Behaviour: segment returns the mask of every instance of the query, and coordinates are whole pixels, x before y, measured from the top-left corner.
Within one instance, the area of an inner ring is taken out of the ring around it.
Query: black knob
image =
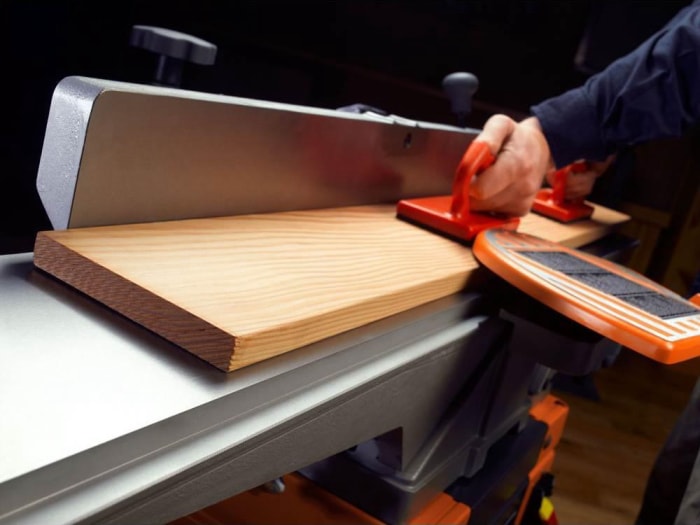
[[[159,55],[159,60],[155,76],[155,84],[177,87],[181,86],[183,69],[185,61],[203,65],[210,65],[214,63],[218,46],[191,35],[159,27],[142,25],[133,25],[131,35],[130,44],[135,47],[139,47],[155,53]]]
[[[446,76],[442,82],[442,86],[445,93],[450,100],[452,112],[456,115],[459,127],[466,127],[466,119],[471,110],[472,97],[478,88],[478,80],[476,76],[467,72],[456,72]]]

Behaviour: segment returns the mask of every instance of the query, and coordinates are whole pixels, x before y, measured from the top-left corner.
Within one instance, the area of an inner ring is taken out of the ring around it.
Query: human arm
[[[584,85],[531,107],[532,113],[538,120],[548,141],[555,165],[560,167],[580,158],[599,161],[623,147],[665,137],[678,137],[700,120],[700,3],[696,2],[682,10],[666,25],[632,52],[614,62],[603,71],[589,78]]]
[[[610,65],[606,70],[592,77],[582,86],[536,105],[532,109],[533,116],[518,123],[503,115],[490,118],[478,139],[485,137],[498,157],[495,164],[475,179],[471,189],[471,205],[474,210],[487,210],[519,215],[526,214],[547,172],[582,158],[592,161],[603,161],[620,148],[657,138],[679,136],[690,126],[700,122],[700,2],[680,11],[673,20],[633,52]],[[542,172],[537,171],[541,165],[548,166]]]

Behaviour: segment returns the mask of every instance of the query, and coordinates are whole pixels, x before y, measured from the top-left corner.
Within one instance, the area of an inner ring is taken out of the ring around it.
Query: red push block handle
[[[469,189],[473,176],[483,171],[492,165],[496,158],[491,152],[486,142],[480,141],[472,141],[463,156],[458,166],[453,184],[451,210],[451,214],[456,217],[465,217],[469,215]]]

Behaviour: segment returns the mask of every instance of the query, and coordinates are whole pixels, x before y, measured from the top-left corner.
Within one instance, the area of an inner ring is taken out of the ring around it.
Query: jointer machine
[[[337,111],[81,77],[68,77],[55,87],[37,179],[38,191],[55,231],[38,237],[35,252],[0,257],[0,420],[0,524],[73,523],[535,523],[558,442],[569,408],[550,392],[554,374],[585,375],[612,361],[620,343],[566,315],[568,306],[546,305],[532,291],[509,283],[479,263],[459,287],[391,307],[391,301],[355,305],[362,321],[345,323],[350,307],[333,312],[328,330],[238,366],[231,365],[246,339],[239,336],[231,360],[216,361],[176,330],[182,318],[167,318],[174,299],[165,298],[140,318],[129,309],[153,291],[110,265],[108,248],[101,259],[66,243],[72,233],[97,234],[89,243],[100,249],[100,231],[124,239],[131,225],[182,225],[194,246],[210,249],[199,226],[211,218],[234,217],[227,229],[252,228],[245,218],[256,217],[267,225],[279,216],[279,236],[295,236],[292,219],[334,216],[333,210],[371,210],[401,235],[440,236],[394,217],[394,207],[402,199],[450,193],[456,167],[479,130],[418,121],[372,111]],[[609,223],[589,219],[565,241],[587,253],[614,257],[606,236],[625,218],[615,213]],[[359,276],[372,272],[372,261],[393,248],[389,237],[366,253],[366,265],[353,273],[357,288],[369,288]],[[697,308],[685,303],[673,315],[690,317],[697,337]],[[472,258],[471,246],[440,238],[441,245]],[[282,263],[276,285],[282,298],[289,283]],[[110,293],[128,280],[130,285],[121,303]],[[244,246],[226,246],[232,263],[241,257]],[[304,289],[310,302],[334,290]],[[299,253],[317,248],[308,240],[288,249]],[[358,236],[345,242],[352,258]],[[264,244],[267,229],[249,237]],[[126,259],[149,252],[147,244]],[[539,217],[545,231],[555,222]],[[184,276],[172,288],[189,286]]]

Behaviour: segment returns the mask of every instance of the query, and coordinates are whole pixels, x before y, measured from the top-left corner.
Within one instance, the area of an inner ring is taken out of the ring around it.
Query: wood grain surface
[[[33,257],[36,266],[225,371],[231,371],[466,289],[478,266],[470,248],[396,218],[394,205],[326,209],[38,232]],[[533,214],[523,217],[519,230],[573,247],[597,240],[628,219],[626,215],[598,206],[591,220],[564,225]]]

